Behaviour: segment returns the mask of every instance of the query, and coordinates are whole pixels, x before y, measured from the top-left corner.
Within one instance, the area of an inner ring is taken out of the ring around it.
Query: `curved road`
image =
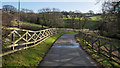
[[[71,34],[66,34],[62,36],[55,42],[50,50],[43,60],[40,64],[39,66],[97,66],[97,65],[84,51],[79,47],[79,43],[76,43],[74,36],[74,35],[78,33],[69,33]]]

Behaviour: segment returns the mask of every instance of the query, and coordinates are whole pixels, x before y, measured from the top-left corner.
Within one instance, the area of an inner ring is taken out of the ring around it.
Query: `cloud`
[[[20,0],[22,2],[96,2],[96,0]],[[18,2],[19,0],[2,0],[2,2]]]

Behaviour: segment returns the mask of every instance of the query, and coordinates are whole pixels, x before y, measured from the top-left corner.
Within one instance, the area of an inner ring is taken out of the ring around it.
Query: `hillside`
[[[17,21],[16,23],[17,17],[15,15],[7,13],[3,11],[2,12],[2,26],[5,27],[17,27],[18,26]],[[42,25],[41,27],[41,25],[28,22],[24,22],[20,21],[20,28],[22,29],[33,30],[37,30],[35,31],[40,30],[42,29]],[[48,28],[49,27],[45,27],[45,25],[43,28]]]
[[[20,21],[20,28],[23,29],[31,30],[35,31],[40,30],[42,29],[42,26],[41,25],[28,22],[26,22]],[[17,22],[16,21],[12,22],[15,24],[12,26],[16,27],[17,26]],[[44,29],[48,28],[49,27],[43,26],[43,30]]]
[[[94,16],[95,15],[88,16],[86,15],[89,19],[87,23],[85,24],[84,28],[87,29],[94,29],[96,28],[99,27],[94,25],[98,25],[99,24],[100,26],[99,22],[101,19],[100,15]],[[68,14],[68,18],[65,17],[63,18],[65,23],[71,23],[72,19]],[[77,17],[73,20],[76,22],[80,21],[79,20],[79,18]],[[95,26],[95,28],[93,27]],[[82,19],[81,20],[82,22]]]
[[[14,15],[7,13],[3,11],[2,12],[2,25],[8,27],[12,26],[13,25],[11,21],[13,21],[16,17]]]

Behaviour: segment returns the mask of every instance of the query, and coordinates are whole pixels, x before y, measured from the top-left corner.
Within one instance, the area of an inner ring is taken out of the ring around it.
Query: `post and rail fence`
[[[43,30],[37,31],[26,30],[17,28],[9,28],[10,32],[11,31],[7,38],[7,45],[4,45],[2,49],[3,51],[2,55],[1,53],[0,56],[2,56],[7,55],[15,52],[18,51],[29,48],[36,46],[45,40],[49,37],[57,33],[72,31],[74,31],[79,32],[84,42],[86,42],[90,44],[89,46],[93,49],[97,51],[107,57],[111,60],[119,64],[120,64],[120,41],[116,40],[111,40],[99,37],[94,36],[89,34],[84,34],[86,33],[81,32],[81,30],[77,29],[57,28],[51,28]]]
[[[94,36],[90,34],[82,33],[84,32],[79,32],[81,37],[82,37],[84,43],[88,45],[86,46],[88,46],[94,50],[95,50],[99,53],[103,55],[109,59],[111,61],[118,63],[120,66],[120,41],[118,40],[113,40],[100,37]],[[101,62],[105,61],[103,60],[99,61]],[[96,54],[95,52],[94,54]]]
[[[59,33],[69,31],[75,31],[73,29],[69,29],[59,28],[51,28],[43,30],[38,31],[34,31],[22,29],[16,28],[8,28],[10,29],[7,29],[11,31],[6,40],[6,42],[7,40],[6,45],[5,44],[2,48],[2,54],[0,54],[0,56],[9,55],[7,54],[13,53],[20,50],[25,49],[32,47],[33,47],[39,44],[45,40],[49,37],[57,33]]]

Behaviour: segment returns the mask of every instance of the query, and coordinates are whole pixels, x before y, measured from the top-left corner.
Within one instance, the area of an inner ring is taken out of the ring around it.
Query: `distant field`
[[[26,22],[24,22],[20,21],[20,28],[31,30],[40,30],[42,27],[42,25],[32,23]],[[18,25],[17,24],[16,20],[15,22],[14,20],[14,26]],[[44,30],[45,29],[49,27],[43,26]]]
[[[86,23],[85,28],[88,29],[93,27],[97,22],[98,21],[88,21],[90,22]]]
[[[42,27],[42,25],[36,24],[33,23],[20,21],[20,24],[25,25],[33,26],[38,27]],[[49,28],[45,26],[44,26],[44,28]],[[13,23],[17,24],[17,22],[15,22]]]
[[[97,21],[101,20],[101,17],[99,16],[90,16],[92,17],[88,17],[92,19],[90,20]]]
[[[88,18],[91,18],[91,20],[89,20],[89,21],[85,26],[85,28],[88,28],[86,29],[91,28],[97,23],[99,23],[97,22],[101,20],[100,14],[99,16],[92,16]]]
[[[88,17],[92,19],[90,20],[97,21],[101,20],[101,19],[100,15],[98,16],[92,16]],[[64,20],[68,19],[72,19],[68,14],[68,18],[63,17],[65,18],[63,18]],[[77,16],[75,19],[79,19]],[[82,19],[81,18],[81,20],[82,20]]]
[[[100,14],[99,16],[92,16],[88,17],[90,18],[88,23],[86,23],[85,28],[87,29],[91,28],[97,23],[98,23],[99,20],[101,20]],[[67,22],[67,19],[72,19],[69,15],[68,18],[63,18],[65,23]],[[80,19],[76,17],[75,20],[76,20]],[[82,21],[82,18],[81,19]]]

